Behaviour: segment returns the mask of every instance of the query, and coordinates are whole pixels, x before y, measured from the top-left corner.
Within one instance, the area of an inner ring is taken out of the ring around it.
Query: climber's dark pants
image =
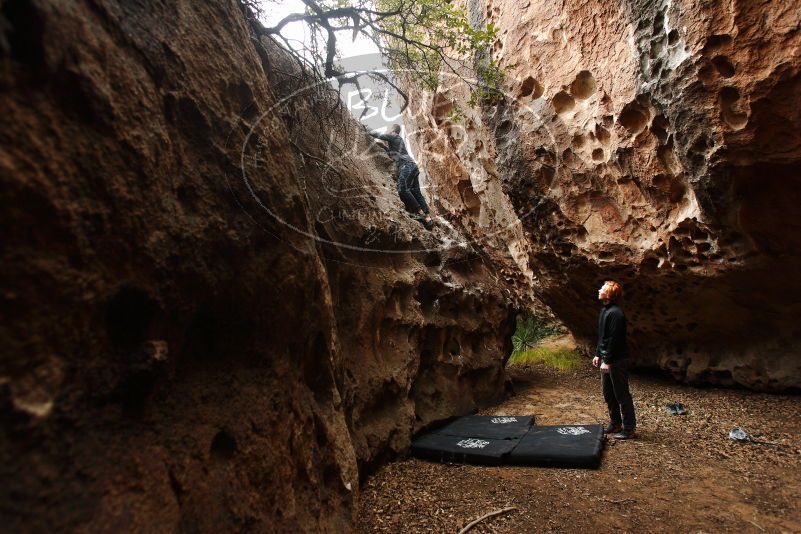
[[[629,389],[629,384],[628,361],[624,359],[611,364],[609,373],[602,372],[602,389],[604,398],[607,404],[610,420],[612,424],[619,425],[622,423],[623,429],[632,430],[636,427],[636,421],[633,401]]]
[[[419,170],[417,166],[414,162],[405,162],[400,165],[397,186],[399,195],[407,210],[416,214],[421,211],[427,215],[429,212],[429,208],[420,190],[419,179]]]

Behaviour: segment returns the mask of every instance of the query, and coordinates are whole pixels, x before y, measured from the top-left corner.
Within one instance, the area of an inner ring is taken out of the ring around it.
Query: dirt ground
[[[521,532],[801,532],[801,396],[761,394],[742,390],[688,387],[657,377],[634,376],[631,383],[638,417],[638,440],[607,443],[599,470],[562,469],[531,467],[490,467],[435,463],[408,458],[389,463],[368,479],[362,491],[359,524],[359,532],[454,532],[486,513],[513,505],[517,509],[481,522],[472,532],[516,533]],[[536,415],[538,424],[582,424],[607,422],[597,374],[589,365],[578,371],[559,372],[542,366],[509,368],[517,394],[499,406],[480,412],[487,415]],[[740,425],[756,439],[776,444],[737,443],[727,438],[730,429]],[[668,402],[682,402],[689,411],[687,416],[671,416],[663,408]]]

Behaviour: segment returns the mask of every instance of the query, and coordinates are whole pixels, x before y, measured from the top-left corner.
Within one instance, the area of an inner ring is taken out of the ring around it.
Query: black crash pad
[[[411,446],[413,456],[438,461],[463,462],[496,465],[502,463],[504,459],[514,448],[519,439],[498,439],[455,436],[436,433],[428,433],[414,439]]]
[[[514,439],[523,437],[529,430],[534,422],[534,416],[465,416],[456,419],[442,427],[435,429],[432,433],[443,435],[490,439]]]
[[[533,426],[527,435],[520,439],[508,458],[508,463],[519,464],[564,467],[574,467],[597,468],[600,464],[603,441],[603,427],[599,425],[564,425],[560,426]]]

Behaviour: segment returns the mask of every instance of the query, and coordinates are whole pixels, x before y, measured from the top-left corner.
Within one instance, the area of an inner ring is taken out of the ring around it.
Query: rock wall
[[[640,365],[660,367],[687,381],[743,385],[760,389],[801,387],[801,338],[796,319],[801,303],[800,181],[801,143],[799,92],[801,85],[801,13],[789,3],[751,2],[708,3],[688,1],[534,2],[527,0],[491,0],[466,3],[474,23],[493,22],[501,31],[491,53],[506,70],[503,101],[469,110],[464,87],[446,83],[410,116],[429,177],[466,227],[479,226],[484,234],[500,228],[515,235],[503,238],[516,250],[518,288],[527,286],[590,348],[596,331],[597,289],[605,278],[618,279],[625,287],[633,355]]]
[[[0,520],[8,531],[347,531],[351,526],[360,472],[407,448],[412,431],[441,418],[470,411],[503,396],[514,309],[506,284],[490,267],[493,253],[467,244],[465,235],[446,225],[430,234],[405,214],[389,179],[390,163],[326,90],[300,91],[307,80],[271,42],[256,36],[235,0],[132,2],[112,0],[5,0],[0,5],[0,178],[2,185],[0,408]]]

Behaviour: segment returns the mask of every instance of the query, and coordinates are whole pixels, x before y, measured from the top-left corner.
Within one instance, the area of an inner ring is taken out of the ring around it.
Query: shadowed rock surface
[[[501,29],[491,53],[508,70],[502,103],[486,103],[480,111],[469,110],[463,85],[447,85],[421,103],[414,117],[418,152],[444,203],[477,233],[492,233],[496,228],[515,229],[505,240],[514,250],[522,280],[589,349],[594,343],[597,312],[597,289],[605,278],[617,279],[624,284],[632,354],[640,365],[665,368],[682,380],[776,390],[801,386],[801,338],[797,318],[801,309],[800,175],[801,143],[799,92],[801,81],[801,13],[788,3],[601,2],[560,4],[510,0],[467,3],[473,22],[492,22]],[[453,118],[455,109],[467,110],[461,118]]]
[[[393,168],[329,92],[318,88],[282,102],[306,83],[290,61],[266,40],[257,40],[235,0],[159,2],[14,0],[2,2],[0,49],[0,178],[2,182],[2,351],[0,355],[0,500],[0,521],[8,531],[349,531],[362,475],[381,460],[406,450],[413,431],[435,420],[472,411],[502,398],[516,301],[490,268],[492,252],[467,244],[463,235],[446,225],[429,234],[405,214],[390,178]]]

